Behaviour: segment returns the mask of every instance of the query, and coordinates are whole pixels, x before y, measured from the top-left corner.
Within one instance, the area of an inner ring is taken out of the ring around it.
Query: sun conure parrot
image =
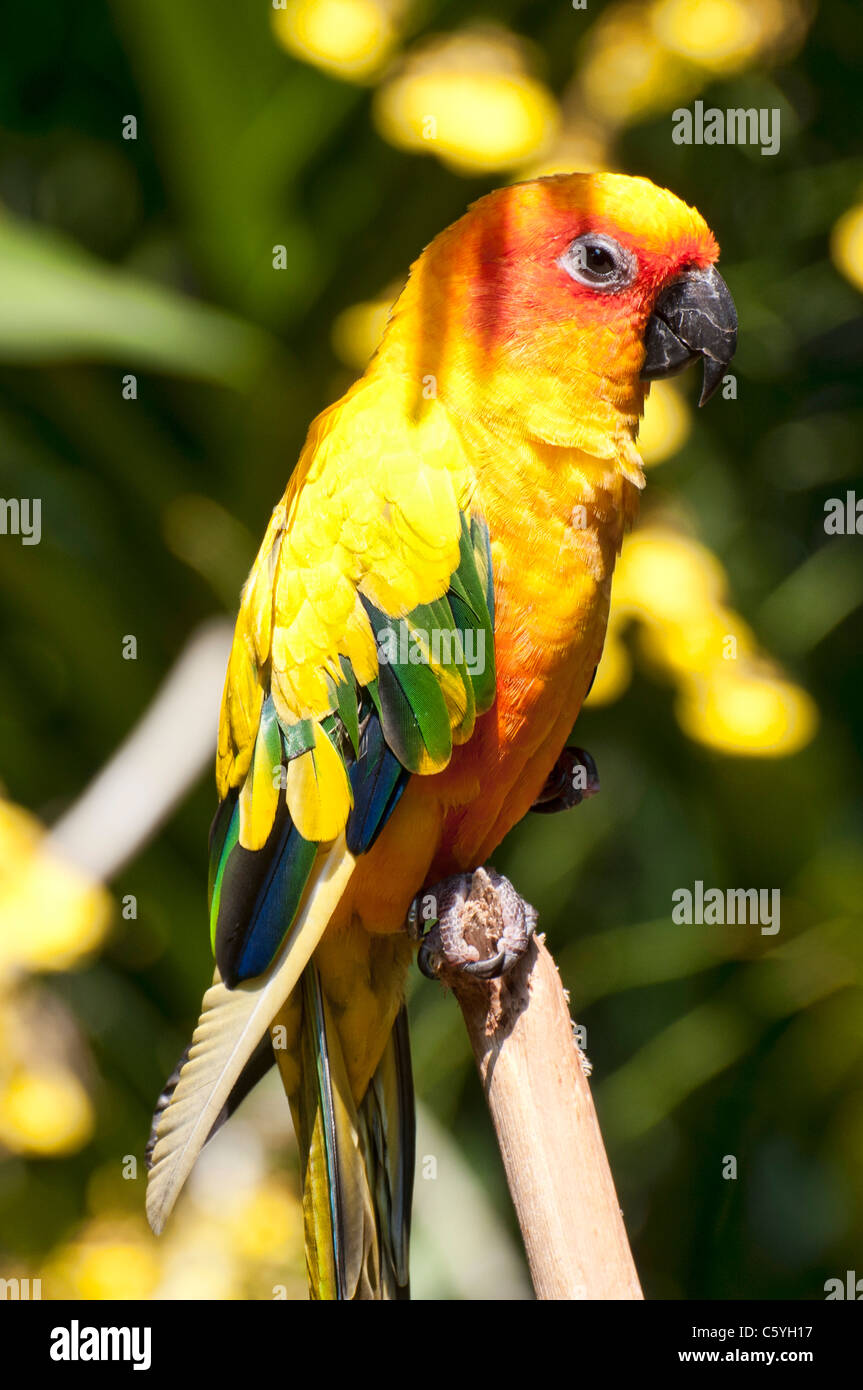
[[[515,184],[483,197],[429,245],[414,265],[363,378],[316,419],[244,588],[226,680],[218,742],[218,808],[211,834],[211,926],[217,969],[191,1044],[157,1109],[148,1193],[149,1221],[160,1231],[204,1142],[276,1058],[291,1105],[302,1159],[308,1273],[313,1298],[406,1297],[413,1162],[413,1102],[403,1000],[414,945],[404,923],[414,897],[443,878],[481,865],[531,807],[550,800],[570,734],[602,653],[614,563],[645,482],[635,440],[649,381],[704,358],[702,402],[715,390],[735,349],[736,318],[730,294],[714,266],[718,244],[698,212],[642,177],[572,174]]]

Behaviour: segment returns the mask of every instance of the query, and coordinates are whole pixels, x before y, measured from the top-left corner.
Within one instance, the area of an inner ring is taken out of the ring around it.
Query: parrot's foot
[[[598,792],[600,788],[599,776],[594,759],[586,750],[575,747],[566,747],[558,759],[537,800],[531,808],[534,812],[551,813],[570,809]]]
[[[479,980],[489,980],[505,974],[526,952],[534,932],[537,918],[536,911],[522,899],[508,880],[493,869],[478,868],[473,874],[457,875],[444,880],[413,904],[408,915],[408,932],[421,942],[417,961],[420,969],[428,978],[447,982],[447,976],[470,976]],[[427,903],[429,895],[436,901],[436,912],[432,927],[423,935],[419,912],[420,901]]]

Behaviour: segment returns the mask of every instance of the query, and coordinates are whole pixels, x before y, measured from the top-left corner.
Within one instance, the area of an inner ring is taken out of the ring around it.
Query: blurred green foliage
[[[602,795],[569,816],[527,818],[495,859],[536,907],[586,1035],[599,1113],[646,1293],[657,1298],[822,1298],[824,1280],[859,1267],[863,1224],[863,1066],[860,625],[862,539],[824,537],[824,500],[860,483],[863,343],[859,294],[830,261],[830,229],[863,191],[859,93],[863,35],[855,5],[827,0],[796,55],[700,85],[710,104],[782,107],[783,148],[770,159],[749,148],[675,146],[668,109],[626,125],[613,148],[616,167],[644,174],[696,204],[716,232],[741,321],[737,402],[713,401],[679,454],[650,475],[646,510],[670,503],[691,518],[730,574],[733,601],[764,645],[816,699],[822,719],[816,740],[787,760],[723,757],[687,741],[673,718],[670,690],[643,666],[618,702],[583,714],[578,735],[600,766]],[[35,548],[0,539],[0,768],[7,795],[50,822],[77,796],[144,710],[193,629],[210,614],[230,611],[310,420],[352,380],[331,349],[332,322],[343,308],[378,295],[469,201],[507,176],[468,177],[384,143],[370,119],[371,93],[291,58],[273,42],[267,5],[221,0],[117,0],[75,8],[49,0],[5,20],[0,70],[0,496],[43,498],[43,542]],[[138,895],[138,921],[121,923],[96,964],[51,981],[77,1017],[94,1057],[98,1123],[93,1141],[71,1158],[0,1164],[0,1232],[13,1257],[38,1261],[76,1228],[94,1172],[142,1149],[153,1101],[188,1036],[211,965],[205,922],[206,835],[215,795],[206,777],[112,889]],[[419,978],[410,995],[418,1091],[459,1145],[509,1223],[513,1217],[456,1004]],[[533,41],[542,77],[559,93],[603,4],[579,14],[560,0],[428,3],[414,25],[420,34],[490,17]],[[782,930],[775,938],[748,927],[673,926],[670,894],[699,878],[709,885],[781,888]],[[138,635],[138,661],[120,659],[125,633]],[[287,270],[272,272],[273,245],[287,246]],[[138,400],[121,397],[126,372],[138,376]],[[737,1181],[722,1180],[723,1156],[737,1156]],[[126,115],[137,116],[137,140],[120,138]]]

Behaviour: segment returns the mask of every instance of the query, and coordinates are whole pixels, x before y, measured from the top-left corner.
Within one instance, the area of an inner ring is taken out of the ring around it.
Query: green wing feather
[[[383,729],[392,750],[409,771],[418,773],[443,769],[452,753],[452,737],[449,713],[440,683],[431,667],[423,661],[412,663],[406,651],[406,659],[401,659],[400,650],[406,644],[393,620],[382,613],[367,598],[362,600],[381,651],[377,683]]]

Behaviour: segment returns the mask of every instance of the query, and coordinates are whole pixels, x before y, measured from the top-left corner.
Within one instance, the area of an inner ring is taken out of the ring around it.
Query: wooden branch
[[[543,941],[532,934],[537,915],[495,871],[478,870],[475,874],[438,885],[438,924],[423,942],[421,965],[454,991],[463,1014],[491,1114],[521,1230],[536,1294],[539,1299],[639,1300],[642,1296],[581,1056],[574,1039],[569,1010],[557,968]],[[507,953],[504,976],[486,981],[471,973],[471,966],[503,951]]]

